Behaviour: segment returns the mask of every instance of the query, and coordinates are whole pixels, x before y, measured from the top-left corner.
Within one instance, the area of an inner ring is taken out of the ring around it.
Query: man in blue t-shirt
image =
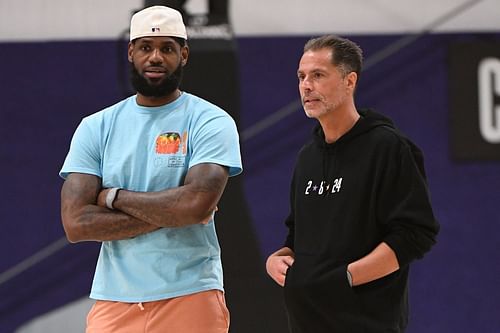
[[[67,236],[71,242],[98,241],[102,244],[90,295],[96,301],[87,318],[87,333],[126,332],[196,332],[211,333],[228,332],[229,313],[225,304],[220,250],[214,226],[214,213],[229,177],[239,174],[242,170],[237,130],[233,119],[222,109],[198,97],[179,90],[183,68],[186,64],[189,52],[186,30],[179,12],[165,6],[153,6],[136,13],[131,21],[128,57],[131,67],[131,81],[138,93],[83,119],[74,134],[68,154],[60,173],[65,180],[61,195],[62,222]]]

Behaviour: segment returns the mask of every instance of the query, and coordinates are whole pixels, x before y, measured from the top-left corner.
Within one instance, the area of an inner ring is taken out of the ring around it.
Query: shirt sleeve
[[[399,265],[403,267],[415,259],[421,258],[436,243],[436,236],[439,230],[439,225],[433,214],[427,184],[423,170],[423,161],[413,153],[410,146],[403,145],[392,164],[387,170],[381,189],[379,207],[378,211],[379,219],[385,223],[388,231],[384,240],[394,251],[398,259]]]
[[[225,166],[229,168],[229,176],[235,176],[242,172],[242,165],[240,151],[239,138],[236,126],[233,119],[228,115],[218,115],[205,120],[192,136],[192,155],[189,163],[189,167],[202,163],[213,163]]]
[[[75,172],[96,175],[94,176],[102,177],[101,164],[101,157],[99,145],[99,136],[96,130],[91,127],[85,118],[79,125],[76,130],[71,141],[70,148],[59,174],[62,178],[66,179],[69,174]]]

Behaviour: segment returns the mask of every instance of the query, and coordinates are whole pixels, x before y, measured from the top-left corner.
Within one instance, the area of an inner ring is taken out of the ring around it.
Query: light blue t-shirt
[[[214,163],[229,167],[230,177],[239,174],[242,170],[238,134],[234,121],[225,111],[202,99],[185,92],[176,101],[160,107],[141,107],[136,102],[136,96],[130,97],[114,105],[83,119],[74,134],[68,155],[60,172],[61,177],[66,178],[69,173],[77,172],[95,175],[102,178],[103,187],[118,187],[133,191],[158,191],[181,186],[189,168],[200,163]],[[103,242],[98,260],[90,297],[96,299],[129,302],[143,302],[164,299],[212,289],[223,290],[223,281],[220,251],[213,218],[209,223],[177,228],[164,228],[129,239]]]

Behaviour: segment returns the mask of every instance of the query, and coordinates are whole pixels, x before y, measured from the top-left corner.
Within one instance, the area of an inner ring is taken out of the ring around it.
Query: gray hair
[[[333,65],[337,66],[344,76],[351,72],[355,72],[359,78],[361,73],[363,60],[363,53],[361,48],[355,43],[350,40],[334,35],[326,35],[314,38],[313,38],[306,42],[304,49],[304,53],[308,51],[314,51],[325,48],[332,50],[332,57],[331,61]]]

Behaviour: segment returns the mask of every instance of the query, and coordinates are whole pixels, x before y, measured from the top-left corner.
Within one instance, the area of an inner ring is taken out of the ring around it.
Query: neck
[[[167,104],[168,104],[174,101],[181,95],[181,91],[177,88],[176,90],[169,94],[165,96],[158,97],[146,96],[139,93],[137,93],[136,98],[136,100],[137,104],[142,106],[149,107],[154,107],[161,106]]]
[[[360,117],[360,116],[353,104],[352,106],[345,110],[336,110],[336,113],[328,114],[324,117],[319,120],[321,126],[323,130],[325,137],[325,141],[328,143],[334,143],[342,136],[346,133],[353,127]]]

